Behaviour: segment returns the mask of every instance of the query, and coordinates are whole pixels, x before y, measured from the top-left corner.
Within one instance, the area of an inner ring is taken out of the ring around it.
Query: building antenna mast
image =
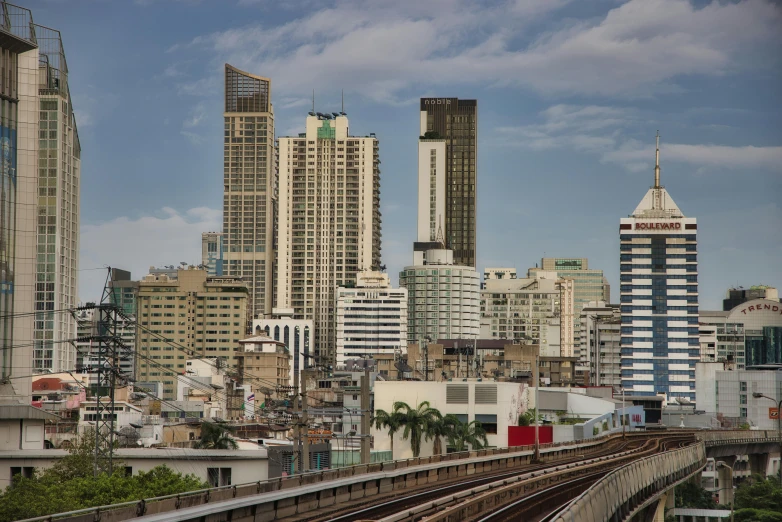
[[[315,112],[315,89],[313,89],[312,96],[312,112]]]
[[[656,149],[655,176],[655,180],[654,189],[661,189],[660,182],[660,166],[659,162],[660,156],[659,142],[660,138],[659,131],[658,129],[656,137]]]
[[[343,115],[344,113],[344,88],[342,89],[341,98],[341,111]]]

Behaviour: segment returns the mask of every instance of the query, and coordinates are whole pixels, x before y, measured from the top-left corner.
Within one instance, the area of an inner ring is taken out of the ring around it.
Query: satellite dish
[[[139,429],[143,428],[143,425],[136,423],[131,422],[129,425],[134,428]]]

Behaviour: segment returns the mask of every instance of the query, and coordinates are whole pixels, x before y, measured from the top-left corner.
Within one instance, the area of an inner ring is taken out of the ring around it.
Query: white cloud
[[[110,266],[131,271],[134,278],[139,278],[146,274],[150,266],[175,265],[183,261],[194,264],[201,263],[200,233],[208,231],[217,231],[222,229],[220,210],[202,207],[194,208],[181,212],[167,207],[162,209],[155,215],[147,215],[136,218],[120,217],[106,222],[81,226],[81,241],[80,266],[87,268]],[[79,298],[83,301],[99,300],[106,273],[94,270],[80,272]]]
[[[190,116],[183,122],[183,127],[188,128],[198,127],[206,115],[206,107],[203,102],[199,102],[197,105],[192,108],[190,112]]]
[[[628,129],[640,122],[648,122],[649,118],[636,109],[592,105],[588,106],[559,105],[549,107],[540,113],[542,123],[512,127],[500,127],[495,130],[498,145],[515,146],[537,150],[567,148],[598,154],[602,162],[619,164],[631,171],[640,171],[648,168],[654,157],[654,145],[651,139],[642,142],[628,135]],[[665,160],[679,161],[700,167],[699,174],[705,174],[704,166],[734,169],[758,168],[779,171],[782,167],[782,147],[733,146],[710,144],[663,143],[663,152]]]
[[[569,3],[563,0],[521,0],[488,4],[479,9],[465,0],[431,0],[426,2],[402,0],[396,2],[345,0],[313,12],[276,27],[252,25],[204,35],[170,49],[209,48],[220,62],[225,61],[274,79],[276,86],[290,95],[306,95],[313,84],[342,85],[379,101],[405,104],[404,89],[419,84],[444,85],[475,83],[494,85],[522,85],[547,94],[565,93],[637,97],[677,89],[676,79],[689,75],[717,76],[731,73],[780,47],[778,28],[782,20],[779,6],[768,0],[744,0],[733,4],[716,1],[697,8],[688,0],[630,0],[593,19],[579,20],[538,35],[528,33],[533,23],[543,28],[548,15]],[[182,92],[202,92],[197,84],[189,84]]]

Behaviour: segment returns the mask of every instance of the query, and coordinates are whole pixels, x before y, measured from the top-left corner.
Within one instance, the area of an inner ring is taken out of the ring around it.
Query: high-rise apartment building
[[[344,112],[325,114],[312,112],[307,117],[305,131],[296,137],[280,137],[278,141],[279,181],[276,287],[276,308],[294,310],[293,319],[313,319],[315,331],[315,349],[322,358],[334,360],[336,336],[333,310],[337,288],[354,281],[358,271],[379,267],[381,227],[379,206],[380,180],[378,141],[374,135],[362,137],[349,135],[348,119]]]
[[[223,251],[223,234],[218,232],[206,232],[202,234],[202,264],[205,268],[209,276],[223,276],[223,264],[224,260]]]
[[[454,251],[454,264],[476,267],[477,151],[477,100],[460,100],[456,98],[421,98],[420,103],[419,181],[419,242],[427,235],[444,238],[445,247]],[[421,204],[427,205],[427,194],[431,208],[427,221],[421,222]],[[444,205],[439,205],[440,193],[444,193]],[[421,186],[431,191],[422,197]],[[440,214],[444,209],[444,217],[440,220]]]
[[[573,348],[574,329],[577,323],[573,311],[573,301],[574,289],[573,280],[560,278],[555,271],[539,271],[527,278],[516,279],[514,269],[488,269],[481,291],[481,338],[506,339],[523,342],[529,342],[540,345],[541,356],[560,357],[573,357]]]
[[[271,312],[273,291],[275,186],[274,119],[271,101],[271,80],[244,72],[226,63],[225,68],[224,159],[223,238],[223,275],[240,278],[247,284],[249,291],[247,326],[257,316]]]
[[[630,217],[620,219],[620,281],[622,376],[624,390],[633,395],[665,395],[669,401],[679,397],[695,401],[695,365],[699,359],[697,229],[696,219],[685,217],[660,182],[659,141],[658,137],[654,183]]]
[[[39,88],[39,53],[31,11],[2,2],[0,6],[0,64],[3,72],[0,84],[0,150],[2,162],[0,169],[0,187],[2,194],[0,201],[0,403],[31,404],[31,375],[33,371],[33,338],[36,279],[36,251],[38,184]],[[49,318],[54,321],[53,314],[40,314],[40,321]]]
[[[341,287],[337,289],[336,306],[336,367],[344,367],[346,359],[363,358],[372,358],[379,354],[387,354],[404,353],[407,345],[407,290],[403,288],[392,288],[387,274],[379,271],[362,271],[357,274],[355,286],[348,288]]]
[[[616,389],[621,388],[621,315],[618,305],[610,305],[603,301],[589,302],[582,307],[580,324],[582,329],[581,338],[586,348],[589,373],[589,379],[588,384],[594,386],[610,386]]]
[[[39,141],[37,218],[38,222],[35,302],[36,309],[44,312],[44,318],[36,317],[34,328],[34,367],[38,370],[62,371],[73,368],[76,360],[74,347],[68,341],[76,337],[76,321],[71,314],[53,312],[75,307],[77,302],[79,241],[80,146],[68,83],[68,70],[60,32],[36,24],[35,33],[39,48]]]
[[[442,339],[477,339],[480,332],[480,276],[473,267],[454,264],[454,253],[449,250],[433,250],[425,253],[426,264],[405,267],[399,274],[400,287],[406,288],[408,297],[407,320],[407,338],[410,343],[419,342],[427,338],[431,340]]]
[[[138,380],[144,382],[159,382],[163,384],[163,399],[176,399],[176,374],[185,372],[185,359],[196,357],[222,357],[231,365],[240,340],[245,339],[246,311],[248,291],[242,280],[226,277],[208,277],[206,271],[191,268],[178,270],[176,279],[163,275],[148,275],[139,281],[137,320],[137,358],[135,366]]]

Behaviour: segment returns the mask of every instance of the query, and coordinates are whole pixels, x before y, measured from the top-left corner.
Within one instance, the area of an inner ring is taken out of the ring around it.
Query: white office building
[[[279,137],[278,233],[276,279],[276,308],[294,310],[293,319],[312,320],[315,328],[314,350],[324,358],[333,360],[336,350],[336,324],[333,314],[337,288],[354,282],[358,271],[380,267],[380,213],[379,209],[380,175],[377,139],[373,135],[362,137],[350,135],[346,113],[321,114],[312,112],[306,119],[306,130],[295,137]]]
[[[291,381],[294,374],[300,375],[301,370],[321,363],[320,358],[316,356],[312,347],[314,324],[312,319],[294,319],[294,309],[279,309],[275,308],[269,316],[257,318],[253,322],[253,329],[254,335],[265,335],[285,345],[291,356]]]
[[[775,412],[778,403],[782,398],[782,365],[778,364],[751,366],[744,370],[716,371],[715,376],[716,411],[722,414],[723,420],[727,421],[734,427],[747,423],[762,430],[777,430],[777,419]],[[754,397],[756,392],[769,398]]]
[[[400,272],[400,287],[407,289],[408,305],[407,338],[408,342],[418,342],[426,338],[431,340],[444,339],[475,339],[480,333],[480,276],[473,267],[453,265],[453,252],[449,250],[430,250],[425,253],[427,264],[409,266]]]
[[[422,265],[426,263],[426,252],[435,248],[442,248],[446,243],[447,232],[445,223],[446,201],[446,140],[441,138],[431,139],[420,138],[418,145],[418,208],[417,239],[414,245],[414,265]]]
[[[343,367],[347,358],[370,358],[378,354],[406,354],[407,336],[407,290],[403,288],[392,288],[387,273],[375,271],[362,271],[357,274],[354,288],[337,288],[336,311],[336,359],[337,367]]]
[[[695,401],[695,365],[699,360],[697,230],[696,219],[685,217],[660,182],[659,143],[658,139],[654,183],[631,216],[620,219],[620,300],[622,323],[622,384],[629,395],[664,395],[669,402],[678,397]]]

